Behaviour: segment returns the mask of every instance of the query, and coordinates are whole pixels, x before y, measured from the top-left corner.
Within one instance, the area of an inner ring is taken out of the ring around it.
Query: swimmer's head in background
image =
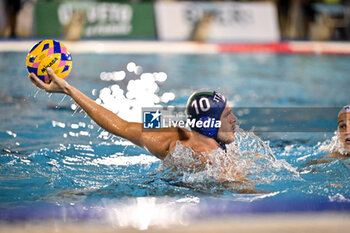
[[[345,106],[340,110],[338,114],[338,119],[340,115],[344,113],[350,114],[350,105],[347,105]]]
[[[341,153],[339,154],[350,156],[350,138],[349,127],[350,109],[350,105],[346,105],[339,111],[338,116],[338,138],[337,142],[335,144],[335,151]]]
[[[210,121],[209,128],[208,125],[194,124],[191,129],[202,134],[216,139],[219,128],[212,122],[219,121],[222,114],[226,106],[226,100],[224,96],[217,92],[212,90],[200,90],[193,93],[188,99],[186,108],[189,121],[190,120],[201,121],[203,122]]]

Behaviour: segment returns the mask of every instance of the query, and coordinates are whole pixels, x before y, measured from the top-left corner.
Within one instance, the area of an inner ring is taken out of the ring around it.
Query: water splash
[[[67,96],[65,94],[57,105],[56,108],[58,108],[63,102]]]
[[[41,89],[38,88],[38,90],[36,90],[33,97],[36,98],[37,96],[41,90]]]
[[[170,180],[174,180],[182,185],[186,185],[196,189],[203,189],[212,192],[222,191],[223,190],[250,191],[254,192],[254,185],[266,185],[278,180],[301,180],[297,169],[284,160],[277,160],[273,154],[268,142],[263,141],[252,132],[248,132],[238,128],[236,132],[236,137],[235,141],[227,146],[227,153],[219,148],[201,155],[196,154],[192,149],[183,145],[179,142],[177,142],[175,149],[170,155],[166,157],[159,169]],[[200,157],[205,157],[206,162],[201,161]]]
[[[72,105],[71,103],[71,108],[73,111],[72,116],[73,116],[77,113],[80,108],[77,104],[73,103]]]
[[[260,155],[266,155],[270,160],[275,161],[276,159],[269,145],[269,141],[264,141],[262,140],[252,132],[243,130],[238,126],[236,126],[235,131],[235,140],[231,145],[231,149],[234,149],[240,151],[248,151],[248,149],[251,154]]]
[[[331,139],[332,140],[327,140],[324,142],[319,146],[319,150],[322,152],[329,152],[327,153],[337,152],[343,155],[345,155],[350,154],[350,150],[344,147],[344,145],[342,142],[338,131],[336,131],[335,130],[334,135]]]
[[[350,202],[350,199],[348,198],[346,198],[341,194],[338,193],[332,196],[328,196],[328,197],[331,203],[332,202]]]
[[[239,166],[244,172],[244,174],[252,179],[257,183],[270,183],[275,180],[290,179],[300,179],[297,169],[283,159],[276,159],[276,158],[271,149],[269,141],[264,141],[262,140],[252,132],[244,130],[236,126],[235,141],[228,146],[228,147],[237,160],[240,161]]]
[[[14,138],[18,137],[17,136],[17,133],[13,132],[9,130],[6,130],[6,133]]]

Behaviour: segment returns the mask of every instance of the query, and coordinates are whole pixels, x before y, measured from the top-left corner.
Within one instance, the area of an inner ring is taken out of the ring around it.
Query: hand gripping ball
[[[26,64],[28,72],[36,74],[42,81],[46,83],[50,83],[51,79],[47,73],[46,70],[47,67],[51,67],[55,74],[60,78],[65,79],[69,74],[72,68],[72,58],[70,53],[66,47],[61,43],[57,41],[53,40],[43,40],[33,46],[33,47],[28,54],[26,60]]]

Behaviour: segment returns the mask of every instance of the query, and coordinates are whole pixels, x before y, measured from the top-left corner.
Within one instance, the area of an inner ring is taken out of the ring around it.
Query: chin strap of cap
[[[217,141],[219,145],[221,148],[222,149],[226,152],[224,153],[227,153],[227,148],[225,143],[218,141]]]

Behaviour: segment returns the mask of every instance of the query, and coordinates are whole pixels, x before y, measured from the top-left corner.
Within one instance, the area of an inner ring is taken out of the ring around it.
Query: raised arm
[[[51,68],[47,68],[48,73],[52,79],[51,83],[47,84],[41,81],[35,74],[31,73],[29,76],[31,81],[38,87],[52,93],[63,93],[69,95],[94,121],[104,129],[115,135],[122,137],[147,150],[159,158],[163,159],[168,153],[170,148],[178,138],[176,130],[172,130],[152,132],[144,132],[141,123],[135,123],[126,121],[119,117],[114,113],[98,104],[73,86],[69,84],[63,79],[57,77],[54,73]]]

